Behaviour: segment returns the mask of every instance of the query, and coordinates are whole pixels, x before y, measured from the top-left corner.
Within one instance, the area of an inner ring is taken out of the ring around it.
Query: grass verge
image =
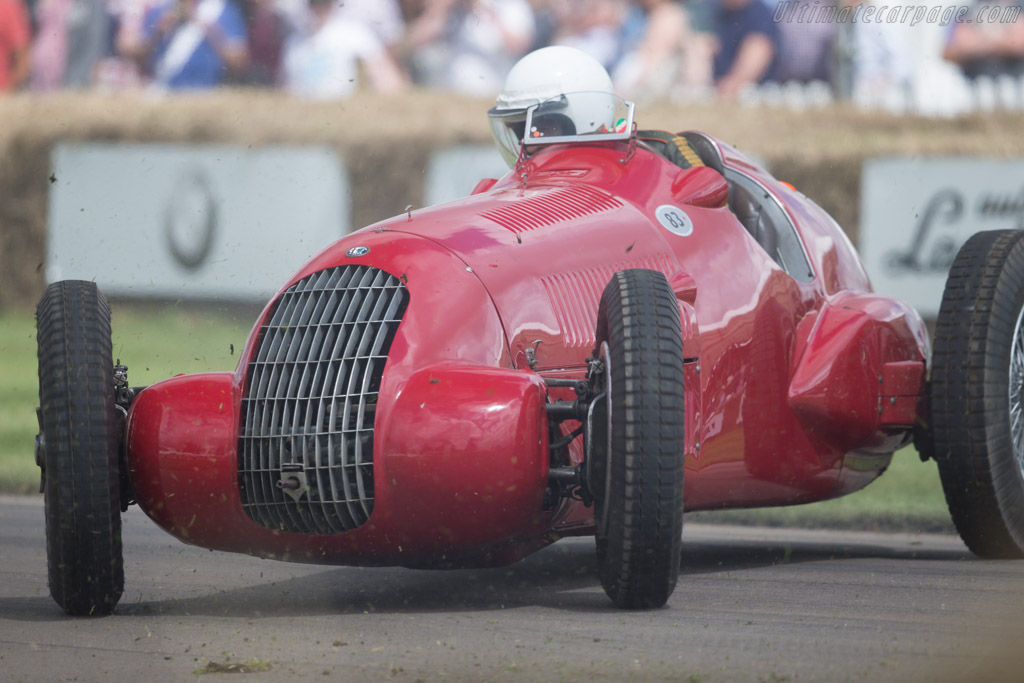
[[[112,304],[113,353],[129,368],[129,381],[134,386],[145,386],[180,373],[233,370],[258,311],[248,308],[195,307],[178,304],[147,306],[119,304]],[[0,312],[0,422],[0,493],[32,494],[38,490],[39,474],[33,455],[34,436],[38,431],[35,410],[38,405],[38,380],[34,317],[30,312]]]

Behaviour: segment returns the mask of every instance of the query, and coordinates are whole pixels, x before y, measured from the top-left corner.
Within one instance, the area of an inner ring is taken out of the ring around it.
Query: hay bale
[[[0,217],[0,308],[31,308],[44,287],[45,231],[52,148],[60,141],[100,141],[259,145],[280,144],[317,144],[335,148],[347,162],[353,185],[353,225],[359,227],[400,212],[406,204],[422,205],[424,169],[433,150],[454,144],[490,142],[485,113],[491,102],[417,90],[394,98],[363,93],[339,103],[304,102],[273,91],[231,90],[208,94],[155,98],[142,94],[65,93],[43,96],[20,94],[0,98]],[[860,171],[865,159],[885,155],[957,155],[1012,157],[1024,156],[1024,139],[1017,134],[1023,117],[1001,113],[941,120],[873,114],[835,107],[803,112],[721,105],[684,106],[660,103],[638,106],[638,121],[643,127],[703,130],[767,161],[775,174],[794,184],[829,210],[855,239],[857,233]]]

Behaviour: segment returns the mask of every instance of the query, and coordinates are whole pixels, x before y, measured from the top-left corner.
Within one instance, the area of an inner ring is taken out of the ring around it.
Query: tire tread
[[[63,281],[50,285],[37,305],[37,318],[40,401],[46,450],[45,504],[49,587],[52,597],[67,613],[76,615],[107,614],[113,610],[123,591],[123,561],[121,541],[119,463],[120,438],[114,405],[110,316],[108,303],[93,282]]]
[[[1024,557],[1024,482],[1015,461],[1009,429],[1008,371],[1009,351],[1017,316],[1024,304],[1024,233],[1017,231],[979,232],[967,241],[957,255],[947,280],[934,336],[930,399],[933,449],[949,511],[960,536],[972,552],[986,558]]]
[[[640,609],[662,606],[669,598],[677,581],[681,550],[684,434],[683,367],[681,348],[681,325],[675,296],[661,272],[631,269],[618,272],[606,288],[601,300],[597,340],[608,340],[612,366],[612,396],[621,398],[613,407],[612,480],[620,483],[604,514],[609,514],[608,538],[597,538],[602,583],[609,597],[621,608]]]

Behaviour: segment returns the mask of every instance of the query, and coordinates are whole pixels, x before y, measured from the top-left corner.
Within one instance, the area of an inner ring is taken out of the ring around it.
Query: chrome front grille
[[[344,266],[321,271],[306,277],[284,292],[259,332],[257,346],[247,369],[245,394],[242,399],[239,444],[239,483],[243,507],[252,519],[265,527],[306,534],[328,534],[351,530],[366,522],[372,512],[374,497],[373,464],[373,434],[379,387],[389,348],[406,307],[409,293],[398,278],[369,266]]]

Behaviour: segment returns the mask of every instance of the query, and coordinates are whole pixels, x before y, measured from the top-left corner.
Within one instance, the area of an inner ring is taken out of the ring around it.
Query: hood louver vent
[[[616,198],[603,192],[586,186],[582,185],[558,189],[526,199],[519,200],[509,206],[485,211],[481,215],[515,233],[519,233],[570,220],[583,216],[602,212],[621,207],[622,203]]]

